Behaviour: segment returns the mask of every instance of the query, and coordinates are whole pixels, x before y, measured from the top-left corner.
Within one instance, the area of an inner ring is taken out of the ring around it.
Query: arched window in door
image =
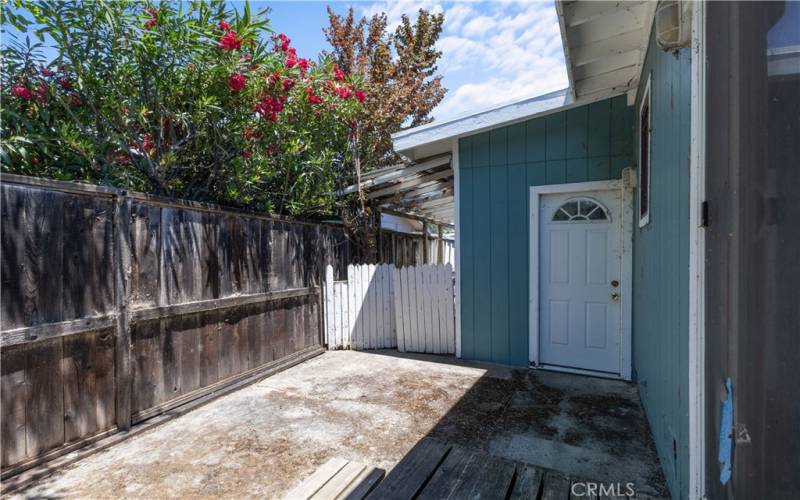
[[[566,222],[581,221],[585,222],[604,221],[610,220],[607,210],[597,202],[588,198],[569,199],[557,209],[554,214],[552,220],[558,222]]]

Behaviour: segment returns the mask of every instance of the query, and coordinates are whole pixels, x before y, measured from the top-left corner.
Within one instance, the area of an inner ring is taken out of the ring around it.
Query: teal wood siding
[[[624,167],[634,165],[633,126],[633,109],[627,106],[625,97],[621,96],[464,138],[459,140],[459,174],[460,260],[462,357],[520,366],[528,366],[528,267],[529,263],[528,208],[530,186],[614,179],[619,178]]]
[[[638,95],[641,100],[648,74],[652,74],[651,89],[650,223],[634,230],[633,335],[633,352],[634,372],[669,486],[674,498],[686,498],[688,494],[688,378],[689,208],[690,86],[690,50],[682,50],[677,54],[661,51],[651,39]],[[637,139],[639,101],[637,104]]]

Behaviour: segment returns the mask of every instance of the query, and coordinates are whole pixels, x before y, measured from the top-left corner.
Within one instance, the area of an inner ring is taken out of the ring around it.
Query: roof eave
[[[559,25],[561,37],[563,53],[568,77],[568,91],[574,101],[576,100],[575,85],[572,62],[570,56],[570,51],[567,38],[566,26],[565,21],[562,0],[557,0],[555,4]]]

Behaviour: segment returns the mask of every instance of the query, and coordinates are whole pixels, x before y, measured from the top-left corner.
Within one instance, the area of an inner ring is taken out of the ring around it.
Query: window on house
[[[609,218],[605,209],[595,201],[585,198],[570,200],[559,207],[554,214],[552,220],[557,222],[590,221],[607,221]]]
[[[650,222],[650,183],[651,179],[650,170],[651,146],[651,111],[650,86],[651,80],[649,75],[641,103],[639,113],[639,129],[640,133],[639,154],[639,226],[642,227]]]

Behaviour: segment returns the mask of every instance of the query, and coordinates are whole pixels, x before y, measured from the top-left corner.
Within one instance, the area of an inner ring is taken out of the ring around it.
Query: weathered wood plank
[[[526,500],[538,498],[539,493],[543,476],[542,470],[536,467],[517,465],[517,474],[515,483],[510,495],[509,500]]]
[[[28,191],[25,198],[25,222],[26,226],[25,237],[25,281],[30,288],[24,291],[25,315],[25,325],[32,325],[50,322],[58,322],[63,320],[63,284],[62,280],[63,264],[63,207],[66,195],[52,191]]]
[[[116,200],[113,219],[114,223],[114,257],[113,272],[115,307],[117,315],[115,349],[115,356],[116,424],[119,429],[126,430],[131,427],[132,383],[132,349],[131,328],[129,314],[130,276],[131,270],[131,232],[130,227],[132,203],[130,197],[124,196]]]
[[[97,317],[88,317],[56,323],[49,323],[0,332],[0,346],[4,347],[67,336],[108,328],[116,324],[116,316],[99,316]]]
[[[426,438],[416,444],[395,467],[389,474],[368,497],[372,499],[406,499],[413,498],[422,490],[436,470],[445,458],[451,447],[433,440]]]
[[[339,496],[345,500],[363,500],[378,485],[385,475],[385,470],[378,468],[368,468],[355,480],[351,486]]]
[[[1,462],[3,467],[20,461],[28,457],[26,440],[27,414],[27,381],[26,371],[28,346],[20,346],[13,348],[3,348],[0,352],[0,405],[2,405],[2,419],[0,419],[0,454],[2,458]]]
[[[161,321],[148,321],[135,324],[132,330],[133,352],[134,361],[133,370],[133,379],[132,412],[136,413],[152,407],[168,399],[166,385],[165,387],[166,362],[164,358],[164,329]],[[171,386],[169,392],[173,392]]]
[[[463,471],[461,479],[452,492],[452,498],[506,499],[508,495],[515,472],[515,465],[511,462],[495,457],[483,455],[476,457],[467,464]]]
[[[570,481],[566,476],[552,471],[548,471],[544,474],[541,500],[568,500],[570,493]]]
[[[27,456],[32,457],[48,451],[64,443],[65,434],[64,419],[64,402],[63,383],[61,367],[62,353],[62,338],[39,343],[34,349],[27,349],[26,383],[26,442]]]
[[[322,488],[340,471],[350,462],[341,458],[331,458],[316,470],[312,475],[305,479],[298,485],[285,495],[285,499],[296,499],[298,500],[311,498],[314,495]]]
[[[475,459],[475,455],[462,447],[454,447],[448,454],[446,458],[436,470],[427,484],[420,494],[418,498],[423,499],[455,498],[453,494],[464,479],[464,473],[471,462]]]
[[[25,191],[16,187],[3,184],[0,187],[0,193],[2,200],[0,207],[0,226],[2,230],[2,235],[0,249],[0,275],[2,290],[1,302],[2,306],[2,313],[0,319],[3,330],[14,329],[25,325],[24,316],[24,299],[25,291],[30,286],[25,282],[24,234],[28,229],[25,223]]]
[[[131,229],[132,233],[132,248],[131,301],[137,307],[157,306],[162,305],[160,289],[162,285],[161,266],[161,208],[149,206],[140,203],[132,204],[133,218]]]
[[[321,500],[336,499],[341,497],[343,492],[349,488],[351,484],[359,478],[362,473],[366,471],[367,465],[357,462],[350,461],[335,474],[321,487],[310,497],[316,500]]]
[[[65,441],[69,442],[90,436],[116,426],[115,415],[114,346],[113,328],[69,337],[64,339],[62,366],[64,381],[64,403]]]
[[[319,293],[319,289],[315,287],[274,291],[256,294],[228,297],[217,299],[203,300],[150,308],[136,309],[131,312],[131,316],[134,321],[145,321],[154,319],[187,315],[247,305],[262,302],[315,294]]]

